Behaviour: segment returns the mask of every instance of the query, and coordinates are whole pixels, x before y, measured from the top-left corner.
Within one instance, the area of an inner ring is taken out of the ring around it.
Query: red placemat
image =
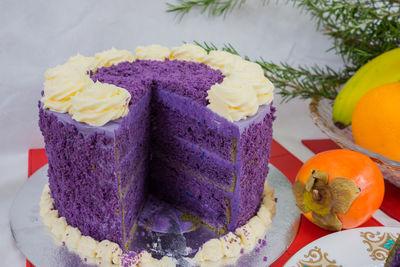
[[[284,263],[301,248],[311,242],[331,232],[322,229],[309,222],[306,218],[302,216],[298,233],[295,239],[287,251],[275,262],[270,266],[277,267],[283,266]],[[270,162],[277,168],[293,183],[297,173],[302,164],[302,162],[282,146],[277,141],[273,140],[272,145],[271,157]],[[30,176],[37,170],[46,164],[47,160],[44,149],[29,149],[28,168],[28,176]],[[362,226],[382,226],[377,220],[372,219]],[[27,262],[26,267],[32,267],[28,260]]]
[[[394,185],[388,181],[384,179],[385,185],[385,193],[383,202],[380,209],[390,216],[400,222],[400,188]],[[309,140],[302,140],[302,143],[314,153],[316,154],[328,150],[335,149],[339,149],[340,147],[330,139],[313,139]]]

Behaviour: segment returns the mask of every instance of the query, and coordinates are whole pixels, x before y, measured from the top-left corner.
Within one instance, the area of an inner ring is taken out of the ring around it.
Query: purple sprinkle
[[[278,200],[278,198],[274,198],[274,201],[277,202]]]
[[[265,261],[266,262],[268,258],[265,256],[264,255],[263,261]]]
[[[65,242],[63,240],[62,245],[63,246],[65,246]]]
[[[241,254],[244,254],[244,250],[243,247],[240,251]]]
[[[262,240],[260,239],[258,239],[258,244],[261,244]]]
[[[264,247],[267,243],[266,240],[262,240],[262,244]]]
[[[260,248],[256,248],[255,252],[256,250],[256,253],[260,253]]]

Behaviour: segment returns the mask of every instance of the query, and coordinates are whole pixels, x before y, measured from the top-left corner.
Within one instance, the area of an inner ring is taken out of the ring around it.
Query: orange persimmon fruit
[[[311,158],[302,166],[297,175],[295,183],[293,187],[293,192],[296,198],[296,203],[306,218],[323,228],[329,230],[337,230],[354,228],[366,222],[375,212],[380,206],[383,200],[384,194],[384,183],[382,175],[376,164],[367,156],[361,153],[349,150],[341,149],[337,149],[320,153]]]

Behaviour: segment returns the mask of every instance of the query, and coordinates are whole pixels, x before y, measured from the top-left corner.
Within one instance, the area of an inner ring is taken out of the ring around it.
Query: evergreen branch
[[[299,66],[296,68],[291,66],[287,63],[274,64],[261,58],[252,62],[259,64],[263,69],[266,77],[270,79],[274,84],[277,89],[279,94],[283,96],[283,101],[287,101],[293,98],[298,97],[305,99],[318,96],[334,100],[338,92],[338,87],[350,78],[356,69],[348,67],[341,71],[336,71],[328,66],[322,68],[316,65],[311,67]],[[196,41],[192,41],[197,45],[205,49],[208,53],[213,50],[218,50],[215,44],[206,42],[200,43]],[[240,55],[236,49],[230,44],[224,44],[221,50],[229,52],[236,55]],[[249,57],[244,56],[245,59],[251,61]]]
[[[283,101],[287,101],[293,98],[298,97],[305,99],[317,97],[318,96],[334,100],[337,94],[339,86],[349,79],[352,73],[352,69],[346,68],[341,71],[336,71],[328,66],[320,67],[316,65],[309,67],[303,66],[293,67],[286,63],[275,64],[275,63],[262,59],[254,61],[259,64],[264,70],[266,77],[270,79],[274,84],[277,89],[279,94],[283,97]]]
[[[220,49],[218,49],[216,45],[211,42],[205,42],[201,43],[197,41],[194,40],[193,43],[201,47],[208,53],[213,50],[220,50],[228,52],[235,55],[240,55],[236,49],[230,44],[224,44],[222,48]],[[244,56],[243,58],[250,61],[249,57],[248,56]]]
[[[293,4],[309,13],[317,22],[317,28],[333,39],[333,45],[329,50],[334,50],[337,54],[342,56],[343,60],[346,65],[352,65],[359,68],[373,58],[380,54],[400,46],[400,0],[354,0],[350,1],[346,0],[291,0]],[[220,15],[215,8],[216,7],[225,5],[233,0],[179,0],[182,5],[171,5],[176,7],[168,12],[183,11],[182,16],[195,6],[201,6],[204,13],[207,9],[211,15]],[[232,7],[237,6],[241,6],[246,0],[239,1],[240,5],[232,5]]]
[[[333,44],[329,50],[333,50],[342,57],[345,68],[340,71],[335,71],[327,66],[323,67],[314,66],[310,67],[293,67],[286,63],[275,64],[261,58],[255,61],[263,68],[267,77],[274,82],[285,101],[295,97],[306,98],[320,96],[331,99],[336,96],[338,87],[345,82],[359,68],[377,56],[400,46],[400,0],[291,0],[296,6],[306,11],[317,23],[317,29],[332,38]],[[215,45],[204,43],[196,43],[208,51],[217,49]],[[228,43],[221,49],[234,54],[240,54]],[[203,13],[208,9],[211,15],[218,15],[212,12],[213,5],[203,5]],[[208,0],[215,5],[225,3],[227,0]],[[207,0],[198,0],[191,3],[207,2]],[[188,0],[179,0],[183,3],[191,2]]]
[[[358,68],[360,67],[376,56],[394,48],[399,47],[400,43],[400,5],[399,1],[393,1],[383,0],[379,1],[373,0],[356,0],[352,1],[342,0],[332,0],[328,1],[322,0],[294,0],[297,6],[307,11],[317,22],[317,28],[333,39],[333,46],[331,49],[341,56],[346,64],[351,64]]]
[[[240,8],[247,0],[177,0],[178,4],[167,3],[167,8],[168,6],[167,12],[175,13],[181,18],[188,13],[195,7],[199,7],[202,14],[208,11],[209,16],[214,16],[223,15],[225,16],[235,8]]]

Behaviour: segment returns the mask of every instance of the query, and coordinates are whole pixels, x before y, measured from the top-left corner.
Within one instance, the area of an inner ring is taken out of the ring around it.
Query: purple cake
[[[260,203],[265,179],[267,175],[275,108],[271,104],[261,105],[255,115],[236,122],[231,122],[207,108],[207,92],[212,85],[223,82],[224,74],[201,63],[172,60],[163,61],[139,60],[101,68],[91,75],[92,81],[113,84],[130,92],[129,112],[125,117],[111,121],[100,128],[72,120],[71,115],[48,110],[39,101],[39,125],[44,137],[49,167],[48,171],[49,183],[55,207],[71,226],[77,227],[82,233],[100,241],[106,239],[117,243],[126,250],[135,229],[137,220],[147,195],[152,194],[182,210],[186,219],[202,222],[220,233],[231,231],[244,224],[256,213]]]

